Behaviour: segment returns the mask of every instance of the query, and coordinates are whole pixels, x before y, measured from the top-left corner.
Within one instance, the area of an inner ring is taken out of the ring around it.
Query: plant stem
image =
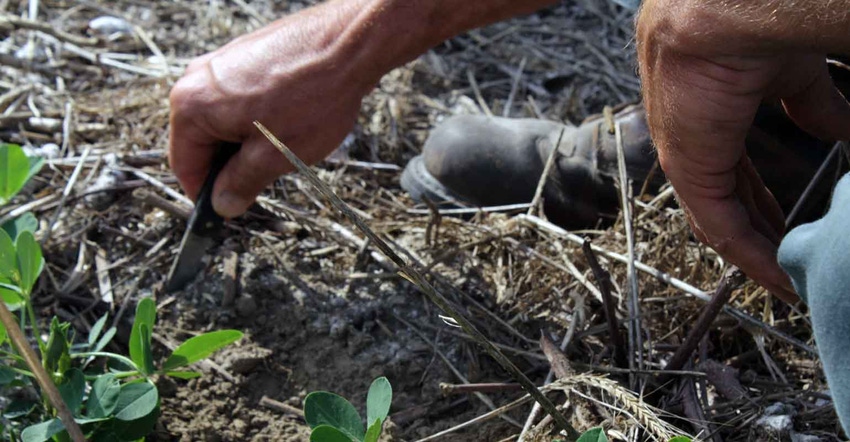
[[[40,329],[38,323],[31,300],[31,298],[28,293],[25,297],[25,307],[30,319],[31,325],[35,339],[38,344],[40,350],[44,350],[47,344],[42,341]]]
[[[58,414],[60,419],[69,435],[74,442],[86,442],[85,436],[75,421],[72,414],[63,400],[56,386],[42,365],[38,357],[29,345],[23,333],[16,322],[13,314],[9,311],[4,302],[0,302],[0,320],[6,328],[11,341],[32,371],[37,382],[47,396],[51,404]]]
[[[106,352],[85,352],[81,353],[75,353],[70,355],[71,358],[82,358],[91,356],[98,357],[105,357],[114,359],[119,361],[131,367],[140,373],[139,369],[134,362],[130,359],[124,356],[112,353]]]
[[[498,392],[522,390],[522,386],[517,383],[480,383],[460,384],[440,383],[439,386],[443,395],[446,396],[458,394],[464,394],[472,392]]]

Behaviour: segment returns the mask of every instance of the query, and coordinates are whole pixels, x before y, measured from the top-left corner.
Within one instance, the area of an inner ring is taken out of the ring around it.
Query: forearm
[[[441,42],[465,31],[525,13],[529,13],[556,2],[552,0],[447,0],[425,1],[395,0],[363,0],[364,7],[358,16],[347,30],[345,37],[362,51],[367,58],[371,59],[377,69],[386,71],[409,61]]]
[[[557,0],[441,0],[421,1],[399,0],[332,0],[306,11],[299,20],[308,20],[307,27],[315,30],[304,34],[306,38],[321,38],[324,46],[336,57],[338,68],[348,71],[350,78],[358,83],[373,85],[386,72],[415,58],[437,44],[462,32],[522,14],[529,13],[555,2]],[[288,19],[279,20],[280,28],[286,28]],[[277,24],[272,24],[267,32],[274,33]]]

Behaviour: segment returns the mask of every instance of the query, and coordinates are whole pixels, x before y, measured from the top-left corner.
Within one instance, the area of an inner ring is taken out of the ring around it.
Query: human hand
[[[330,2],[286,17],[266,27],[237,39],[216,51],[195,59],[171,91],[170,164],[185,192],[192,198],[196,197],[205,178],[214,152],[223,142],[240,143],[241,148],[220,173],[212,194],[213,207],[221,216],[232,217],[242,214],[264,188],[282,174],[293,170],[292,166],[253,126],[254,119],[260,121],[287,143],[300,158],[309,163],[318,162],[336,148],[353,126],[364,95],[374,86],[378,76],[358,67],[359,52],[352,50],[352,41],[341,36],[345,28],[345,14],[359,2]]]
[[[648,121],[661,166],[674,187],[696,237],[777,296],[791,303],[797,299],[789,280],[776,261],[777,248],[784,232],[784,216],[775,199],[764,185],[747,156],[744,143],[759,104],[765,99],[779,99],[794,122],[815,136],[826,139],[850,139],[850,106],[833,84],[827,72],[824,54],[847,42],[832,37],[833,27],[846,34],[848,22],[823,1],[800,4],[795,0],[646,0],[637,22],[638,57]],[[824,8],[820,16],[813,11]]]

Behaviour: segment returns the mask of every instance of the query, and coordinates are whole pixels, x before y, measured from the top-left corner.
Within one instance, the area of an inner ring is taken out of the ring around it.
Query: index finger
[[[210,166],[213,155],[220,141],[195,122],[199,108],[190,93],[180,88],[179,82],[173,89],[171,94],[170,135],[168,157],[170,166],[184,191],[191,199],[196,199]]]

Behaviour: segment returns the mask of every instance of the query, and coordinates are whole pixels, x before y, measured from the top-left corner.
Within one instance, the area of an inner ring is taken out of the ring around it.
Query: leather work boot
[[[423,148],[422,154],[412,159],[402,174],[401,185],[417,202],[426,198],[436,203],[459,203],[478,207],[525,203],[532,200],[548,157],[560,139],[554,165],[546,181],[542,195],[545,215],[553,222],[568,228],[582,228],[592,226],[602,218],[615,218],[619,205],[619,192],[615,185],[618,176],[617,147],[613,128],[616,122],[621,126],[627,174],[632,180],[635,196],[644,189],[654,192],[666,180],[657,165],[642,106],[629,106],[610,117],[592,117],[578,127],[537,119],[512,119],[496,117],[461,115],[449,118],[432,131]]]
[[[440,205],[483,207],[531,202],[546,161],[561,136],[553,168],[546,180],[542,196],[544,212],[551,221],[569,229],[590,228],[602,221],[614,219],[619,208],[617,148],[613,127],[618,122],[621,127],[626,169],[636,196],[643,192],[654,193],[665,181],[649,136],[642,105],[630,105],[608,117],[602,115],[589,118],[577,127],[544,120],[461,115],[447,119],[432,131],[420,155],[412,159],[403,171],[400,185],[417,201],[429,200]],[[790,212],[828,153],[832,143],[821,142],[800,130],[790,121],[780,106],[762,105],[747,139],[747,152],[768,188],[773,192],[786,214]],[[808,198],[805,208],[794,220],[795,224],[819,218],[827,205],[836,170],[834,166]]]

